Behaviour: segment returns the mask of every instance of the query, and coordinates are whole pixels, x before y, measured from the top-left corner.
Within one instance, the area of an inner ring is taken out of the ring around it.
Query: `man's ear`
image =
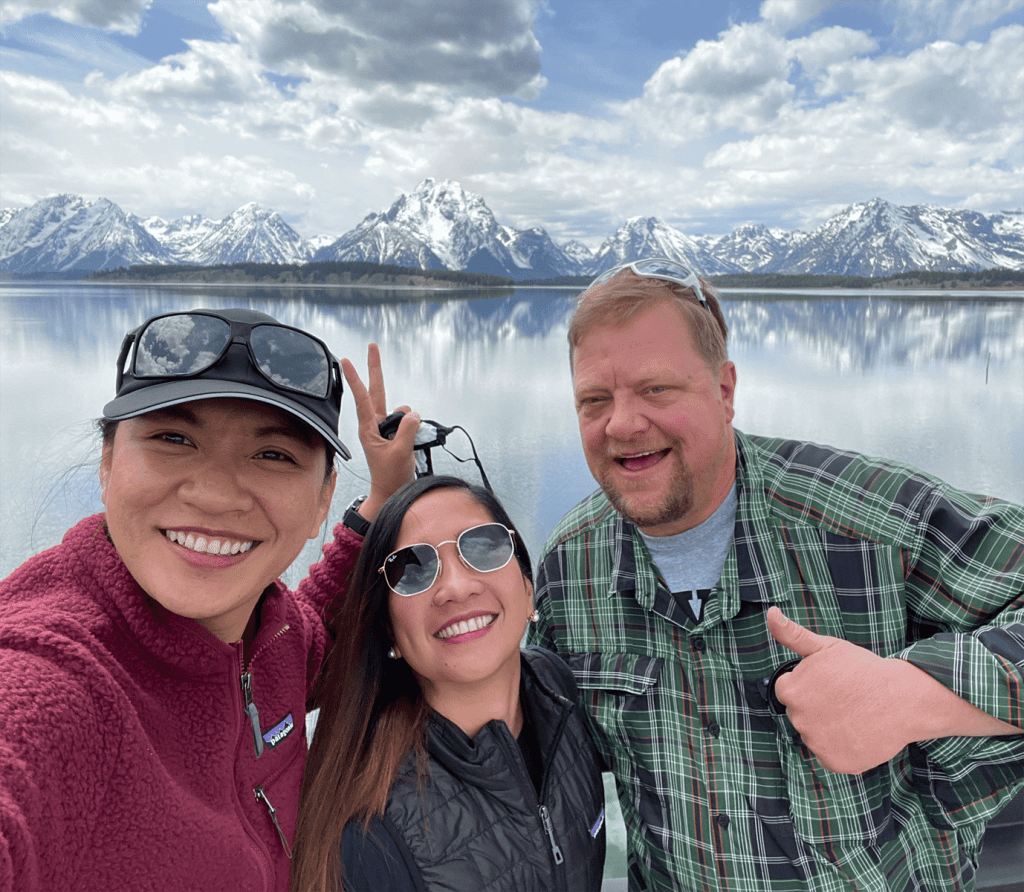
[[[735,364],[730,361],[726,361],[722,366],[719,373],[719,384],[722,396],[723,403],[726,409],[727,422],[732,422],[734,415],[734,399],[737,380],[737,376]]]

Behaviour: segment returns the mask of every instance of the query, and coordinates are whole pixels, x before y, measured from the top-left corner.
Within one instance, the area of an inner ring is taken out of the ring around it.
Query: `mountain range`
[[[630,217],[594,251],[576,240],[558,246],[542,227],[521,230],[499,223],[481,196],[463,189],[455,181],[426,179],[383,211],[369,214],[353,229],[339,237],[319,236],[305,240],[277,213],[250,202],[220,221],[193,214],[169,221],[156,217],[139,218],[104,198],[91,201],[69,194],[46,198],[26,208],[0,210],[0,272],[72,274],[135,265],[188,264],[202,266],[241,263],[299,264],[314,261],[365,261],[426,269],[449,269],[505,276],[517,281],[595,275],[619,263],[650,256],[669,256],[710,276],[739,273],[758,273],[884,276],[915,270],[958,271],[1000,268],[1024,271],[1024,212],[1017,210],[992,214],[922,205],[898,206],[879,198],[849,206],[810,232],[790,231],[752,223],[718,236],[686,234],[656,217]]]

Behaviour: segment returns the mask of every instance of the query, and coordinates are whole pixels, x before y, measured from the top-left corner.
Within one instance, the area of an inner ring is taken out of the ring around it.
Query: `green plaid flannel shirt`
[[[946,738],[912,744],[890,762],[858,776],[830,773],[809,753],[785,715],[773,715],[766,700],[769,675],[793,656],[767,633],[765,615],[771,603],[817,633],[846,638],[880,654],[909,660],[985,711],[1020,727],[1024,671],[1024,507],[962,493],[912,468],[805,443],[736,435],[738,505],[733,547],[700,623],[695,626],[665,588],[636,529],[598,491],[567,514],[546,544],[536,577],[540,621],[528,639],[559,652],[573,669],[606,765],[615,775],[626,828],[630,889],[904,892],[972,889],[983,826],[1024,784],[1024,737]]]

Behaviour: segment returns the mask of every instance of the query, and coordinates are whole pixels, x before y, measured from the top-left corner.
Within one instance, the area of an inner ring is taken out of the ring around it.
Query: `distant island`
[[[584,288],[592,281],[592,276],[567,276],[519,281],[500,276],[449,270],[430,270],[360,261],[352,262],[329,261],[299,264],[243,263],[205,266],[185,265],[136,265],[92,272],[83,281],[141,283],[248,284],[418,289],[477,289],[525,287],[551,287]],[[982,271],[912,271],[881,277],[803,274],[789,275],[766,273],[727,274],[711,277],[712,284],[721,288],[780,289],[792,288],[897,289],[965,289],[994,290],[1024,287],[1024,270],[991,269]]]
[[[510,278],[485,274],[448,270],[431,270],[358,261],[329,261],[319,262],[278,264],[270,263],[241,263],[204,266],[186,265],[137,265],[97,271],[83,277],[82,281],[148,283],[174,283],[300,285],[428,289],[495,288],[512,288],[516,283]]]

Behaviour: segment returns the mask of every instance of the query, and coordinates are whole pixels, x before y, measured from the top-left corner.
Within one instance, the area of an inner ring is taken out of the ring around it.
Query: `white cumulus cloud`
[[[128,34],[138,34],[144,15],[153,0],[5,0],[0,6],[0,23],[9,24],[34,14],[45,13],[69,23],[88,26]]]
[[[961,40],[970,35],[974,29],[997,22],[1001,18],[1024,7],[1024,0],[887,0],[887,4],[895,14],[897,31],[904,33],[911,39],[920,40],[935,38]]]

